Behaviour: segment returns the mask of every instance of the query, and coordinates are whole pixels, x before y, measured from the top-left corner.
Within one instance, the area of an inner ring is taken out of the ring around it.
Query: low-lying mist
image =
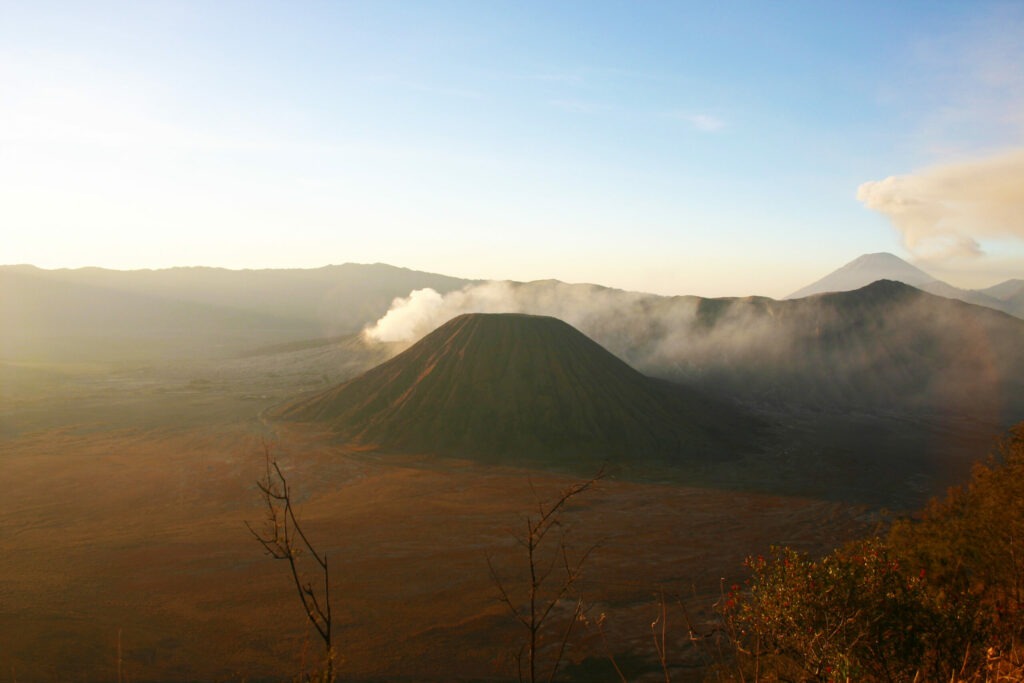
[[[422,288],[395,300],[386,314],[363,331],[368,340],[412,343],[459,314],[511,312],[553,316],[566,321],[641,371],[654,376],[695,383],[737,399],[766,406],[783,405],[841,409],[959,411],[992,417],[1018,412],[1024,355],[1019,346],[1024,324],[1005,315],[927,294],[899,283],[880,282],[858,291],[782,301],[759,297],[708,299],[691,296],[667,297],[557,281],[522,283],[499,281],[473,285],[444,295]]]

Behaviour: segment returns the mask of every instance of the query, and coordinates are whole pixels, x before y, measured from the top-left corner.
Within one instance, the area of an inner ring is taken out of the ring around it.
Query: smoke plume
[[[491,281],[446,294],[442,297],[432,289],[415,290],[409,297],[395,299],[389,311],[363,333],[373,341],[414,342],[452,318],[465,313],[523,313],[552,316],[562,319],[593,337],[600,337],[605,344],[624,341],[623,337],[632,337],[631,330],[644,323],[641,302],[662,299],[653,295],[621,291],[592,285],[576,285],[553,281],[522,283]]]
[[[511,293],[511,283],[494,281],[452,292],[443,297],[433,289],[428,288],[412,291],[408,297],[395,299],[387,313],[374,324],[363,331],[366,337],[374,341],[387,342],[414,342],[442,324],[463,313],[523,312],[523,308]]]
[[[523,283],[493,281],[468,287],[442,296],[430,289],[413,291],[409,297],[395,299],[389,311],[363,332],[369,340],[413,343],[452,318],[465,313],[524,313],[557,317],[569,323],[641,370],[660,375],[672,375],[688,366],[700,365],[725,353],[735,357],[770,354],[769,349],[780,344],[779,330],[761,310],[761,300],[719,300],[721,304],[695,297],[664,297],[585,284],[570,284],[554,281]]]
[[[986,325],[1011,325],[1004,316],[990,315],[893,283],[876,283],[863,291],[782,302],[760,297],[712,299],[689,296],[664,297],[588,285],[546,281],[522,283],[500,281],[473,285],[443,296],[432,290],[418,290],[394,301],[390,311],[363,332],[370,340],[414,342],[459,314],[511,312],[553,316],[566,321],[641,372],[656,377],[690,383],[735,399],[768,407],[787,405],[871,409],[887,406],[993,414],[1001,410],[1000,396],[1017,395],[1024,366],[1016,334],[989,333]],[[1003,395],[1001,388],[1007,382],[1016,383]]]
[[[914,174],[889,177],[883,180],[864,183],[858,189],[857,198],[868,207],[885,214],[902,234],[906,247],[918,257],[935,260],[964,256],[977,256],[983,253],[979,240],[986,238],[1024,238],[1024,148],[1010,152],[974,161],[930,167]]]

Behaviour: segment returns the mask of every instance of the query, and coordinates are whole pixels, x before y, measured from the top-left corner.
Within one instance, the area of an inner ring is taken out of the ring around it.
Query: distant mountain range
[[[383,315],[396,297],[407,296],[411,290],[429,287],[443,294],[470,285],[472,281],[381,264],[344,264],[312,269],[233,270],[201,267],[124,271],[95,268],[46,270],[27,265],[0,266],[0,358],[31,356],[96,359],[146,356],[148,344],[153,352],[227,353],[278,343],[351,334]]]
[[[933,294],[991,308],[1024,318],[1024,280],[1013,279],[982,290],[968,290],[956,288],[936,278],[891,253],[875,253],[861,256],[821,279],[788,295],[786,299],[797,299],[821,293],[849,291],[860,288],[879,280],[891,280],[903,283]]]
[[[457,453],[507,461],[516,451],[570,466],[587,458],[688,463],[686,476],[708,473],[711,461],[764,448],[768,458],[750,454],[754,480],[784,487],[821,479],[820,491],[881,501],[906,500],[908,483],[920,474],[936,486],[954,482],[993,434],[1024,418],[1024,321],[1000,311],[940,296],[891,279],[873,279],[892,272],[872,266],[887,263],[923,287],[935,285],[888,257],[862,259],[856,269],[872,283],[849,291],[813,294],[797,299],[669,297],[550,280],[526,283],[469,281],[381,265],[344,265],[308,271],[233,271],[200,268],[165,271],[46,271],[30,267],[0,267],[0,394],[19,406],[39,382],[63,392],[66,373],[123,366],[132,378],[168,369],[170,378],[247,377],[281,404],[279,416],[314,423],[358,447],[400,451]],[[419,322],[409,347],[351,335],[386,315]],[[1018,279],[979,292],[1010,307],[1024,289]],[[439,294],[416,298],[409,293],[428,286]],[[464,316],[482,312],[532,315]]]
[[[154,362],[169,358],[235,358],[257,350],[299,349],[363,329],[416,289],[431,287],[443,296],[443,306],[410,312],[428,317],[423,334],[461,313],[502,312],[554,316],[568,323],[645,375],[686,383],[694,389],[757,408],[982,415],[998,422],[1024,417],[1024,321],[1001,312],[939,296],[893,280],[874,280],[891,273],[934,289],[936,281],[892,255],[868,255],[826,279],[825,288],[849,287],[859,278],[873,282],[858,289],[783,300],[755,297],[709,299],[692,296],[667,297],[556,281],[481,283],[378,264],[330,266],[313,270],[234,271],[204,268],[171,269],[166,271],[42,270],[28,266],[0,267],[0,363],[122,361]],[[1024,298],[1024,282],[1015,279],[977,293],[1011,311]],[[331,354],[308,353],[313,372],[337,377],[337,369],[323,365]]]
[[[145,354],[144,344],[157,349],[192,348],[194,352],[229,354],[266,345],[352,334],[383,316],[396,298],[407,297],[413,290],[431,288],[442,295],[481,284],[474,281],[380,264],[344,264],[312,269],[233,270],[199,267],[122,271],[93,268],[46,270],[30,266],[0,266],[0,358],[30,354],[76,354],[83,358]],[[1024,279],[1010,280],[985,290],[960,290],[945,283],[891,254],[866,254],[824,278],[791,294],[787,299],[798,299],[820,293],[856,290],[881,279],[902,282],[932,294],[962,300],[1024,318]],[[525,299],[508,305],[499,301],[497,311],[549,314],[566,320],[587,332],[604,316],[597,306],[621,308],[630,319],[638,302],[654,312],[678,297],[660,297],[588,285],[570,285],[552,280],[529,283],[503,283]],[[612,340],[615,349],[636,335],[631,330],[627,340]],[[96,340],[115,337],[120,341],[108,345]],[[597,327],[615,326],[614,321],[602,321]]]

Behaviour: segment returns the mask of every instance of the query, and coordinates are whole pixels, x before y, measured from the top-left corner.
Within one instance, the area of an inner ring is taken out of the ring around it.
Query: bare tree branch
[[[604,469],[586,482],[578,483],[562,491],[550,506],[541,500],[536,491],[532,479],[528,480],[536,502],[536,516],[526,516],[524,536],[515,539],[526,552],[529,577],[522,604],[513,599],[508,587],[499,575],[491,558],[487,558],[491,578],[498,590],[500,599],[514,618],[526,630],[526,642],[518,653],[519,678],[534,683],[538,680],[538,659],[541,640],[554,610],[576,586],[584,563],[596,546],[587,549],[577,561],[571,563],[564,533],[559,537],[552,550],[544,550],[544,542],[549,532],[556,527],[561,527],[560,515],[570,500],[594,486],[604,475]],[[582,598],[578,598],[571,618],[560,638],[546,680],[554,681],[575,625],[583,610]],[[549,585],[558,567],[564,570],[564,576],[555,584]],[[525,677],[522,661],[524,654],[528,659]]]
[[[256,483],[265,504],[266,512],[262,531],[257,531],[247,520],[244,524],[272,559],[287,560],[292,580],[307,618],[325,644],[326,681],[334,681],[332,634],[332,622],[329,571],[327,554],[318,552],[307,537],[298,520],[294,510],[289,484],[278,463],[272,459],[269,445],[264,441],[266,468],[265,478]],[[297,559],[304,555],[311,556],[319,567],[319,572],[322,576],[322,586],[320,594],[313,587],[312,582],[302,578]]]

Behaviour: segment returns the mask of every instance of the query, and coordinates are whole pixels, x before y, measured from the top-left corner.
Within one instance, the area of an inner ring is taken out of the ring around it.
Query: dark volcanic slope
[[[555,318],[514,314],[469,314],[453,319],[398,356],[356,378],[320,394],[278,408],[274,415],[285,419],[323,423],[345,440],[360,444],[414,452],[451,453],[481,456],[617,455],[626,458],[655,455],[671,459],[727,454],[751,440],[758,423],[730,406],[680,386],[644,376],[569,325]]]
[[[744,395],[777,393],[789,402],[812,406],[862,410],[941,414],[1019,420],[1024,392],[1024,323],[1006,314],[928,294],[898,282],[880,281],[856,291],[821,295],[793,302],[764,302],[764,308],[748,322],[748,329],[758,327],[752,320],[759,320],[764,332],[753,338],[746,357],[712,364],[717,370],[702,379],[712,386],[733,387]]]

